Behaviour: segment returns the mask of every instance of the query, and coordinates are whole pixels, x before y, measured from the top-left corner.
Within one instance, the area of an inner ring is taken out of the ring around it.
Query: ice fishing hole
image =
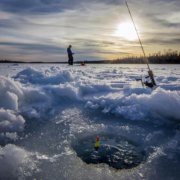
[[[141,147],[135,143],[123,137],[115,135],[109,134],[101,134],[100,136],[99,134],[100,142],[100,147],[97,149],[95,149],[96,135],[87,136],[82,138],[77,139],[72,145],[73,149],[74,149],[78,157],[82,159],[85,163],[90,164],[103,164],[101,163],[107,164],[111,167],[115,168],[116,169],[129,169],[137,166],[141,163],[146,160],[146,154],[142,147]]]

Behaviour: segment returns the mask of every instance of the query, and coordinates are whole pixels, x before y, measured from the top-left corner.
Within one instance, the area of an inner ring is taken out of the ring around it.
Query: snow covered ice
[[[151,65],[154,72],[158,86],[154,91],[149,88],[144,88],[135,79],[145,75],[147,71],[145,65],[90,65],[84,66],[74,65],[72,68],[66,65],[48,64],[20,64],[15,66],[12,64],[1,64],[0,69],[0,179],[100,179],[164,179],[180,179],[180,135],[179,131],[180,115],[180,65]],[[138,165],[129,169],[125,169],[117,170],[104,163],[96,164],[87,164],[78,157],[76,150],[73,145],[81,139],[92,137],[103,134],[113,134],[114,137],[123,138],[141,148],[146,153],[146,158]]]

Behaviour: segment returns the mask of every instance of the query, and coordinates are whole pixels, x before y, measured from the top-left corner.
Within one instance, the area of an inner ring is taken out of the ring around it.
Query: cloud
[[[63,11],[67,9],[73,9],[78,8],[82,6],[85,6],[85,4],[100,3],[112,5],[119,5],[119,4],[124,1],[114,0],[91,0],[91,2],[90,2],[87,0],[25,0],[27,1],[19,0],[1,0],[0,3],[1,9],[9,12],[21,14],[22,13],[27,13],[31,14],[32,13],[43,14],[50,13],[59,12]]]
[[[26,51],[34,52],[38,53],[42,53],[42,52],[46,54],[48,53],[49,55],[49,53],[54,54],[54,53],[59,54],[57,53],[63,54],[61,53],[66,53],[66,49],[64,48],[58,47],[53,45],[43,44],[29,44],[21,43],[5,42],[0,42],[0,46],[15,47],[19,49],[19,51],[23,52]]]
[[[158,25],[163,27],[164,28],[174,27],[175,28],[180,28],[180,22],[175,23],[177,22],[170,22],[170,21],[166,19],[162,19],[155,17],[157,18],[151,18],[154,20],[152,21],[158,24]]]
[[[41,7],[43,3],[41,1],[37,0],[29,0],[25,1],[19,0],[1,0],[0,4],[2,9],[6,11],[15,13],[28,12],[32,11],[37,7]]]
[[[57,57],[66,58],[66,48],[69,44],[73,44],[73,49],[77,52],[75,56],[78,58],[86,59],[88,57],[94,59],[114,58],[126,53],[137,54],[139,51],[139,46],[138,41],[129,41],[122,37],[114,37],[113,35],[119,23],[127,21],[131,22],[124,0],[40,0],[0,0],[0,54],[4,56],[13,57],[14,53],[15,57],[27,59],[31,58],[45,60],[47,57],[55,61]],[[161,48],[167,47],[173,45],[177,50],[179,47],[179,32],[180,20],[179,9],[177,5],[179,2],[174,0],[169,2],[165,0],[146,0],[140,1],[128,0],[134,19],[143,42],[152,50],[151,44],[152,45],[154,41]]]
[[[149,44],[160,44],[158,45],[162,44],[160,45],[165,45],[174,44],[172,45],[176,44],[179,45],[180,43],[180,38],[170,39],[166,38],[168,39],[151,38],[153,39],[149,39],[145,41],[144,42],[144,43]]]

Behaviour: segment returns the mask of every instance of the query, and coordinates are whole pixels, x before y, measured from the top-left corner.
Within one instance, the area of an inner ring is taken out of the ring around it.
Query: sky
[[[7,59],[25,61],[67,61],[67,54],[66,50],[68,45],[72,44],[72,50],[75,54],[74,61],[92,60],[108,60],[131,56],[140,56],[142,52],[131,20],[124,0],[0,0],[0,59]],[[180,0],[127,0],[140,37],[147,55],[161,51],[162,53],[170,50],[180,50]]]

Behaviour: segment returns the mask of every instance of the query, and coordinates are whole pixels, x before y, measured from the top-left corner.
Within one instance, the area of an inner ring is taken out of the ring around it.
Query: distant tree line
[[[180,52],[176,51],[169,50],[163,53],[159,52],[148,56],[149,63],[156,64],[180,64]],[[102,64],[106,63],[111,64],[145,64],[146,62],[143,56],[134,56],[130,57],[130,56],[128,57],[115,59],[113,60],[100,60],[96,61],[96,60],[91,61],[85,60],[84,62],[88,64]],[[4,59],[5,60],[0,60],[0,63],[67,63],[66,61],[62,62],[57,62],[59,61],[53,62],[30,62],[16,61]],[[83,61],[76,61],[77,64],[81,63]]]
[[[156,64],[180,64],[180,52],[176,51],[168,50],[168,51],[163,53],[163,54],[160,52],[150,55],[147,57],[149,61],[149,63]],[[140,57],[136,57],[132,56],[133,57],[119,58],[115,60],[113,60],[113,63],[123,63],[123,64],[125,63],[130,64],[128,63],[137,64],[143,64],[147,62],[143,59],[145,58],[141,56]]]

